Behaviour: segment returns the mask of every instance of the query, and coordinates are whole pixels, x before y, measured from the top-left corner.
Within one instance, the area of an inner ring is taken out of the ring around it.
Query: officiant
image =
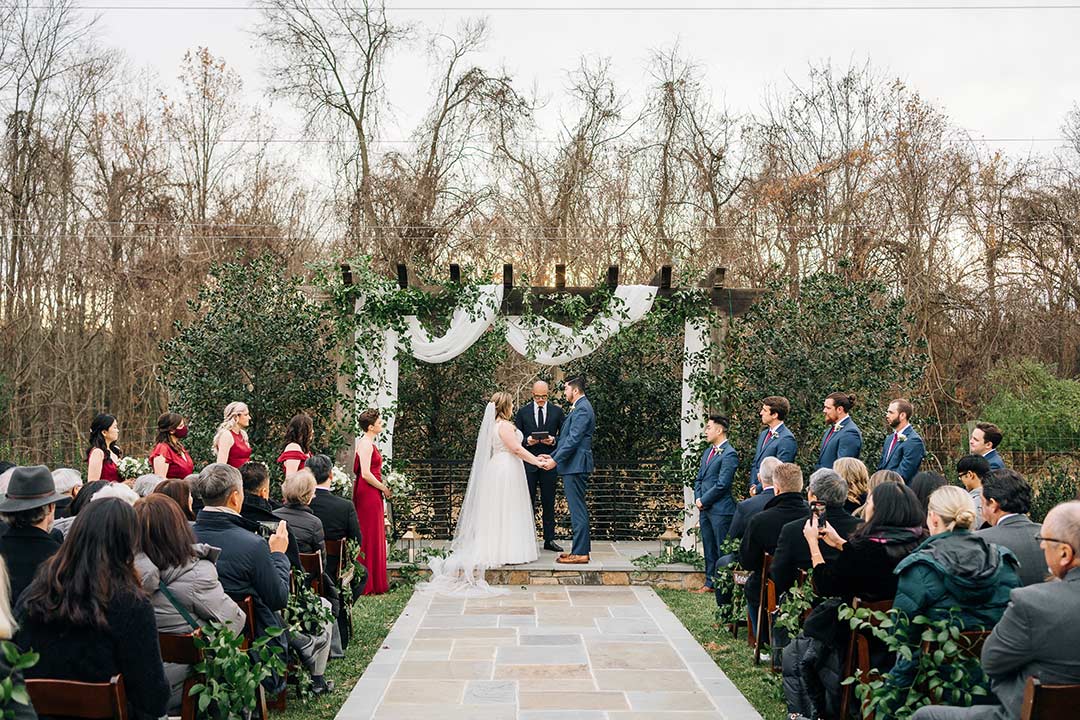
[[[564,419],[564,410],[559,406],[549,402],[549,388],[547,382],[535,381],[532,390],[533,401],[522,406],[516,414],[515,425],[523,434],[522,442],[526,449],[534,455],[551,454],[556,446],[558,433]],[[555,543],[555,523],[554,508],[557,471],[554,467],[548,471],[525,463],[530,496],[535,513],[538,487],[541,501],[544,549],[555,552],[563,552],[563,548]]]

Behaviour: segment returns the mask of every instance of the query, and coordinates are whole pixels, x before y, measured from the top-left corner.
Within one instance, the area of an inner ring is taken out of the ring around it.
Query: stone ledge
[[[524,586],[532,585],[644,586],[674,589],[699,589],[704,583],[704,573],[684,565],[687,569],[674,569],[670,566],[660,568],[647,570],[634,569],[630,570],[585,569],[577,570],[520,569],[491,569],[486,572],[486,581],[493,585],[505,585]],[[387,570],[391,578],[399,578],[402,574],[399,566],[390,565]],[[425,579],[431,572],[426,568],[421,568],[415,573]]]

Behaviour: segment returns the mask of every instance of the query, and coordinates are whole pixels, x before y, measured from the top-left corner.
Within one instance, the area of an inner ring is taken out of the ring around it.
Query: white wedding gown
[[[431,581],[424,587],[441,593],[473,595],[506,592],[489,587],[484,577],[485,569],[506,565],[528,563],[538,558],[534,517],[523,461],[511,452],[499,436],[499,425],[508,421],[495,419],[494,405],[489,403],[479,432],[472,470],[455,531],[450,554],[447,558],[432,558],[429,563],[432,573]],[[514,427],[517,445],[521,444],[522,434]]]

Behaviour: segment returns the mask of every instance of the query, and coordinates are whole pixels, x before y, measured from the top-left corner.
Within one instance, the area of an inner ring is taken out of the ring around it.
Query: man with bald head
[[[920,709],[912,716],[912,720],[1012,720],[1020,717],[1026,683],[1029,677],[1036,677],[1044,684],[1080,684],[1080,623],[1075,622],[1080,612],[1080,501],[1071,501],[1057,506],[1046,515],[1039,538],[1047,570],[1053,578],[1049,581],[1014,589],[1010,595],[1010,604],[984,645],[981,656],[982,667],[991,680],[992,695],[997,704],[962,708],[931,706]]]
[[[532,402],[523,405],[516,414],[515,425],[523,434],[522,444],[533,455],[552,454],[557,444],[557,437],[564,418],[564,412],[560,406],[549,403],[549,385],[538,379],[532,386]],[[555,522],[554,511],[555,489],[558,472],[555,468],[545,469],[525,463],[530,496],[535,513],[537,491],[539,487],[541,500],[544,549],[558,553],[564,549],[555,542]]]

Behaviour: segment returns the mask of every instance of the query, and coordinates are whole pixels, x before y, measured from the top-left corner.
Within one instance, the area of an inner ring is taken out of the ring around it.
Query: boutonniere
[[[574,410],[576,406],[576,403],[570,406],[569,413],[572,413]]]
[[[834,424],[834,431],[840,431],[842,427],[843,421],[841,421]]]
[[[778,431],[770,429],[768,432],[769,432],[769,436],[770,438],[774,438],[778,437]]]
[[[897,438],[898,442],[903,442],[907,440],[908,439],[906,435],[902,433],[897,433]]]

